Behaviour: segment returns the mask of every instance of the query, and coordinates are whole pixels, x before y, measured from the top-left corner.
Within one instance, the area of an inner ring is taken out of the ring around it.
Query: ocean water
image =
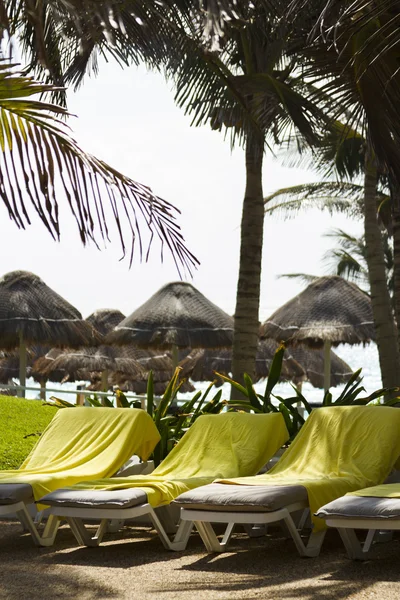
[[[379,365],[378,354],[376,344],[372,343],[364,347],[360,346],[340,345],[334,350],[354,371],[362,367],[362,373],[363,379],[362,384],[366,390],[364,395],[369,395],[374,391],[382,387]],[[51,392],[47,393],[47,399],[52,395],[71,402],[75,402],[75,396],[72,394],[64,393],[68,390],[76,390],[76,383],[67,383],[62,385],[49,383],[47,387],[59,390],[56,392]],[[314,388],[310,383],[304,382],[302,389],[302,393],[310,403],[317,403],[323,400],[323,389]],[[289,383],[283,383],[277,385],[274,389],[274,393],[283,397],[293,396],[293,389]],[[209,384],[208,382],[192,382],[197,390],[205,390]],[[223,394],[223,398],[228,399],[230,394],[230,385],[226,383],[222,386]],[[255,388],[258,393],[263,393],[266,383],[264,380],[255,384]],[[334,399],[339,396],[344,386],[340,386],[331,389]],[[179,394],[178,399],[184,400],[192,397],[194,392],[186,394]],[[28,386],[39,388],[38,384],[33,381],[33,378],[26,381]],[[39,393],[31,392],[26,395],[39,398]]]

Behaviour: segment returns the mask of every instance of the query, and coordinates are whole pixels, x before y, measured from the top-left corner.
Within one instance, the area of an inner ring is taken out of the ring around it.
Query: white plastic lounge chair
[[[294,441],[271,471],[256,477],[220,481],[185,493],[176,498],[174,504],[181,507],[181,523],[195,524],[208,552],[222,552],[226,550],[235,525],[240,524],[248,528],[251,524],[261,527],[274,522],[284,522],[301,556],[313,557],[319,554],[326,530],[323,522],[314,518],[315,512],[326,502],[360,488],[360,480],[372,485],[382,482],[390,471],[400,453],[400,412],[397,408],[356,406],[352,407],[326,407],[314,410]],[[315,526],[306,545],[300,535],[304,522],[302,517],[297,528],[293,515],[310,507]],[[227,525],[223,539],[219,540],[212,527],[213,522]],[[386,439],[382,444],[383,432]]]
[[[79,545],[98,546],[106,532],[108,520],[121,521],[147,515],[153,524],[165,548],[172,550],[184,550],[192,528],[191,524],[183,523],[179,525],[175,538],[171,541],[155,509],[169,505],[174,498],[184,491],[213,481],[215,476],[231,476],[255,474],[276,452],[288,438],[288,433],[281,413],[258,415],[245,413],[226,413],[200,416],[163,462],[148,476],[137,476],[120,480],[101,480],[74,487],[80,489],[61,489],[42,498],[40,502],[50,506],[49,527],[56,527],[60,519],[66,519]],[[88,520],[101,520],[94,537],[83,523]]]
[[[400,530],[400,497],[390,497],[394,487],[399,492],[400,472],[397,471],[387,479],[384,485],[380,486],[380,493],[387,489],[388,497],[381,496],[373,496],[374,488],[367,488],[361,491],[372,495],[369,496],[346,495],[321,507],[317,513],[318,517],[325,519],[328,526],[337,528],[349,556],[352,560],[365,560],[370,558],[370,551],[375,538],[382,542],[391,538],[391,533],[395,530]],[[365,541],[361,543],[355,530],[367,530]]]
[[[52,544],[57,531],[53,524],[48,522],[41,536],[29,510],[42,495],[65,485],[100,476],[113,476],[134,453],[145,461],[161,438],[151,418],[145,411],[136,409],[92,408],[78,407],[62,409],[58,411],[19,470],[0,471],[0,517],[4,516],[15,515],[31,535],[35,544],[40,546]]]

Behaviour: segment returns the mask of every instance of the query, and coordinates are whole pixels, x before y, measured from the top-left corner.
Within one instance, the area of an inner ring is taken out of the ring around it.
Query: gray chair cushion
[[[272,485],[259,486],[233,485],[213,483],[184,493],[175,499],[174,503],[178,504],[182,507],[201,510],[241,512],[268,512],[277,510],[290,504],[301,502],[308,502],[307,489],[299,485],[271,486]]]
[[[128,508],[147,503],[147,495],[140,488],[136,488],[115,490],[77,490],[64,488],[57,490],[47,495],[40,499],[40,503],[45,505],[70,507],[93,508]]]
[[[384,498],[372,497],[350,496],[343,496],[331,502],[320,508],[316,514],[319,517],[326,519],[330,517],[337,517],[357,519],[366,519],[370,518],[379,519],[400,519],[400,498]]]
[[[4,505],[13,504],[22,501],[27,504],[34,503],[33,491],[31,485],[23,483],[17,483],[15,484],[0,484],[0,505]]]

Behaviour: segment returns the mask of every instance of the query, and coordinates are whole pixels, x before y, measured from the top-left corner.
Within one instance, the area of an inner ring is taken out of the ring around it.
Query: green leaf
[[[264,402],[268,401],[273,389],[278,382],[281,374],[283,358],[284,358],[285,347],[282,343],[275,352],[273,360],[270,369],[265,390],[264,397]]]
[[[247,389],[243,386],[237,382],[226,376],[219,373],[220,372],[215,372],[218,377],[229,383],[233,387],[240,392],[243,396],[248,396]]]
[[[243,373],[245,374],[243,376],[247,391],[247,396],[249,399],[251,406],[255,409],[261,412],[263,411],[263,407],[261,403],[260,403],[257,395],[254,389],[252,381],[250,377],[247,373]]]
[[[146,401],[146,409],[148,414],[153,418],[154,414],[154,383],[153,372],[151,369],[148,376],[147,386]]]

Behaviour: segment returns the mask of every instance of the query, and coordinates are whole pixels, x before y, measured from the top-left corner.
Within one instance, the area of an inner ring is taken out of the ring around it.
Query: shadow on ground
[[[35,548],[28,535],[21,535],[21,528],[16,523],[0,523],[0,598],[11,600],[26,598],[33,600],[49,596],[63,600],[78,597],[83,600],[118,598],[141,599],[154,598],[161,599],[198,600],[203,599],[233,600],[244,598],[248,600],[269,598],[279,600],[329,600],[377,598],[385,600],[397,600],[400,596],[399,572],[400,550],[400,536],[389,543],[377,545],[374,550],[374,560],[359,562],[348,561],[339,537],[335,531],[329,531],[320,558],[305,559],[298,556],[292,541],[284,539],[279,532],[260,538],[249,540],[243,533],[235,536],[228,553],[207,555],[197,534],[191,537],[187,550],[183,554],[165,551],[158,537],[148,529],[126,529],[109,537],[105,544],[98,548],[78,548],[68,528],[61,528],[54,548]]]

